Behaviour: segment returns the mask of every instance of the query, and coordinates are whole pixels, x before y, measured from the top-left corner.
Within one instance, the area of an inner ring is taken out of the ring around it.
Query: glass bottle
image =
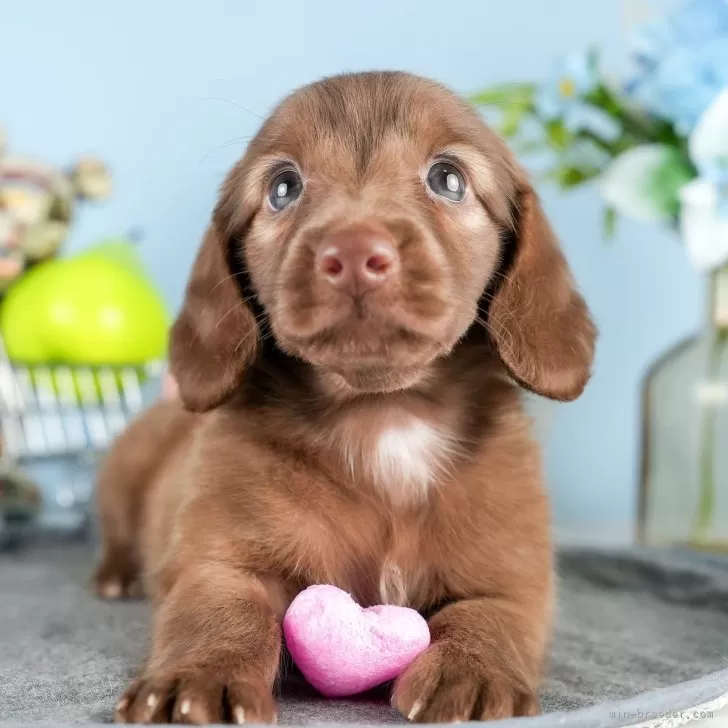
[[[646,376],[643,395],[643,455],[638,524],[638,537],[641,542],[652,545],[678,544],[713,550],[728,550],[728,264],[712,273],[710,284],[710,304],[707,324],[701,333],[675,346],[655,363]]]

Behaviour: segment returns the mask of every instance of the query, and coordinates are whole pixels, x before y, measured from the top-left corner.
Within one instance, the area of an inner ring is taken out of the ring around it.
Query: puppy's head
[[[279,347],[360,392],[388,391],[411,386],[425,377],[433,360],[449,353],[476,321],[485,324],[506,368],[524,387],[556,399],[572,399],[580,393],[589,376],[595,333],[583,300],[575,289],[568,268],[529,183],[503,143],[462,100],[436,83],[401,73],[367,73],[329,78],[293,93],[272,113],[224,184],[220,200],[192,272],[184,306],[172,332],[171,361],[184,403],[192,409],[207,410],[231,395],[260,348],[260,325],[265,322]]]

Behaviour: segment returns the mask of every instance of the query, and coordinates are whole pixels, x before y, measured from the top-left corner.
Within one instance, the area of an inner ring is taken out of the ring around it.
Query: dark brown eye
[[[289,169],[281,172],[275,176],[270,186],[268,197],[270,204],[274,211],[281,211],[301,196],[303,185],[300,175],[295,170]]]
[[[465,181],[461,172],[453,165],[447,162],[437,162],[431,166],[427,176],[427,183],[431,190],[438,195],[455,202],[459,202],[463,199],[466,189]]]

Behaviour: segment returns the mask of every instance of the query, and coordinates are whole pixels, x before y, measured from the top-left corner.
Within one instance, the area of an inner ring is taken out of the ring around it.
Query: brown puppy
[[[282,614],[297,592],[316,582],[338,585],[365,605],[386,602],[409,605],[429,614],[433,645],[395,682],[393,704],[407,718],[422,722],[496,718],[534,713],[552,612],[552,565],[547,508],[540,463],[516,385],[563,401],[579,396],[590,374],[595,330],[533,191],[506,147],[462,100],[433,82],[401,73],[366,73],[329,78],[295,92],[275,110],[226,181],[188,285],[186,301],[172,334],[171,362],[183,403],[161,402],[128,430],[109,456],[98,487],[105,554],[96,578],[100,594],[114,597],[130,592],[138,575],[155,601],[151,651],[139,676],[118,704],[116,719],[129,722],[270,722],[277,715],[272,692],[280,663]]]

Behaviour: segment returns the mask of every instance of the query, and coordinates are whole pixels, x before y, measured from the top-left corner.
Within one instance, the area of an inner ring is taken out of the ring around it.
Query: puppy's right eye
[[[303,184],[300,175],[292,169],[281,171],[273,180],[269,190],[268,199],[273,211],[281,211],[297,199],[301,194],[303,188]]]
[[[465,194],[466,186],[465,180],[459,169],[449,162],[440,161],[432,165],[429,170],[427,177],[427,184],[434,193],[453,202],[458,202],[462,200]]]

